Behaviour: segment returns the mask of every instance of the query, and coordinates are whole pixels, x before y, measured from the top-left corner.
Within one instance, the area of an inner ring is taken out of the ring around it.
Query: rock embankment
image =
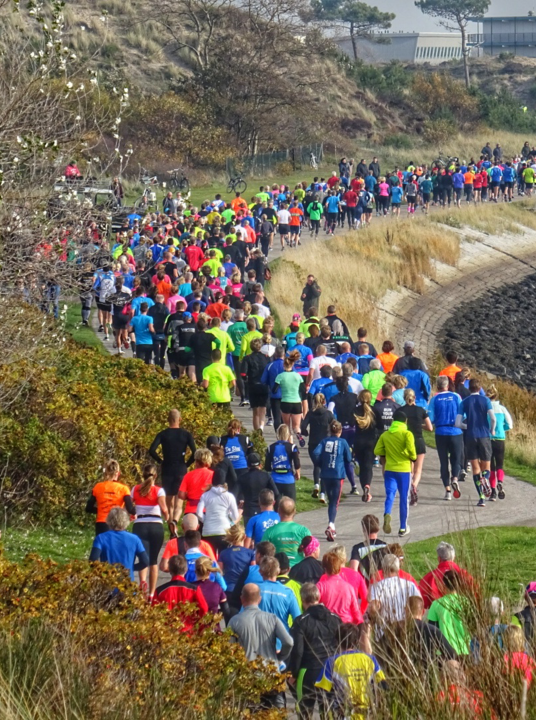
[[[459,355],[461,364],[479,368],[531,390],[536,391],[536,274],[532,274],[516,283],[487,290],[477,298],[459,306],[437,334],[438,345],[442,351],[455,350]],[[494,281],[491,275],[490,284]]]

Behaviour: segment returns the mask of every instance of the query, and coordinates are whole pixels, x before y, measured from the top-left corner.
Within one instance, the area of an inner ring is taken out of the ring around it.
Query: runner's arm
[[[85,512],[87,513],[96,514],[97,512],[97,504],[96,497],[92,494],[89,498],[86,505]]]
[[[163,462],[163,458],[158,454],[157,449],[161,444],[161,433],[158,433],[150,447],[149,452],[150,455],[156,462],[161,463]]]

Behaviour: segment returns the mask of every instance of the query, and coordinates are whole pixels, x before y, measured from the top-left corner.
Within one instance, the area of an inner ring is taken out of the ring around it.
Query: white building
[[[427,63],[432,64],[437,64],[454,59],[461,59],[462,55],[461,46],[461,35],[457,33],[419,33],[415,32],[411,33],[402,32],[396,33],[385,32],[377,34],[375,37],[379,42],[359,38],[357,45],[359,59],[369,63],[385,63],[395,60],[419,64]],[[348,55],[353,58],[353,49],[350,37],[337,39],[337,45]]]
[[[498,55],[502,53],[510,53],[521,56],[530,57],[536,57],[536,16],[532,15],[523,16],[493,17],[489,16],[473,19],[477,24],[478,33],[469,38],[480,47],[486,55]]]

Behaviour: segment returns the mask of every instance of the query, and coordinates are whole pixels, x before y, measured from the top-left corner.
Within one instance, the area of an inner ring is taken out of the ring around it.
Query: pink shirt
[[[348,622],[358,624],[363,623],[363,617],[358,602],[356,594],[352,586],[343,578],[341,574],[332,576],[324,574],[320,579],[317,586],[320,592],[320,601],[332,612],[338,615],[343,622]]]
[[[177,294],[170,297],[168,299],[165,303],[171,314],[176,313],[176,306],[178,302],[183,302],[187,305],[185,298]]]
[[[353,588],[358,599],[361,612],[365,613],[368,603],[368,591],[366,583],[360,572],[351,569],[347,567],[341,568],[340,574],[347,583]]]
[[[379,195],[385,197],[389,195],[389,186],[387,183],[383,182],[379,184]]]

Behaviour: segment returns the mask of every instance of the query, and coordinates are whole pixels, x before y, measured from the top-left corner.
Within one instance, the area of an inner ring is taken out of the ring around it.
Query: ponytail
[[[375,425],[375,417],[374,412],[371,407],[372,394],[367,390],[362,390],[358,397],[359,402],[363,410],[363,414],[359,416],[357,415],[354,416],[358,426],[361,430],[366,430]]]
[[[112,480],[120,471],[120,467],[118,462],[114,459],[110,459],[106,464],[104,468],[103,480],[105,481]]]
[[[139,493],[142,497],[146,497],[149,493],[154,483],[157,476],[157,469],[155,465],[151,464],[146,464],[143,469],[143,482],[140,484],[138,489]]]

